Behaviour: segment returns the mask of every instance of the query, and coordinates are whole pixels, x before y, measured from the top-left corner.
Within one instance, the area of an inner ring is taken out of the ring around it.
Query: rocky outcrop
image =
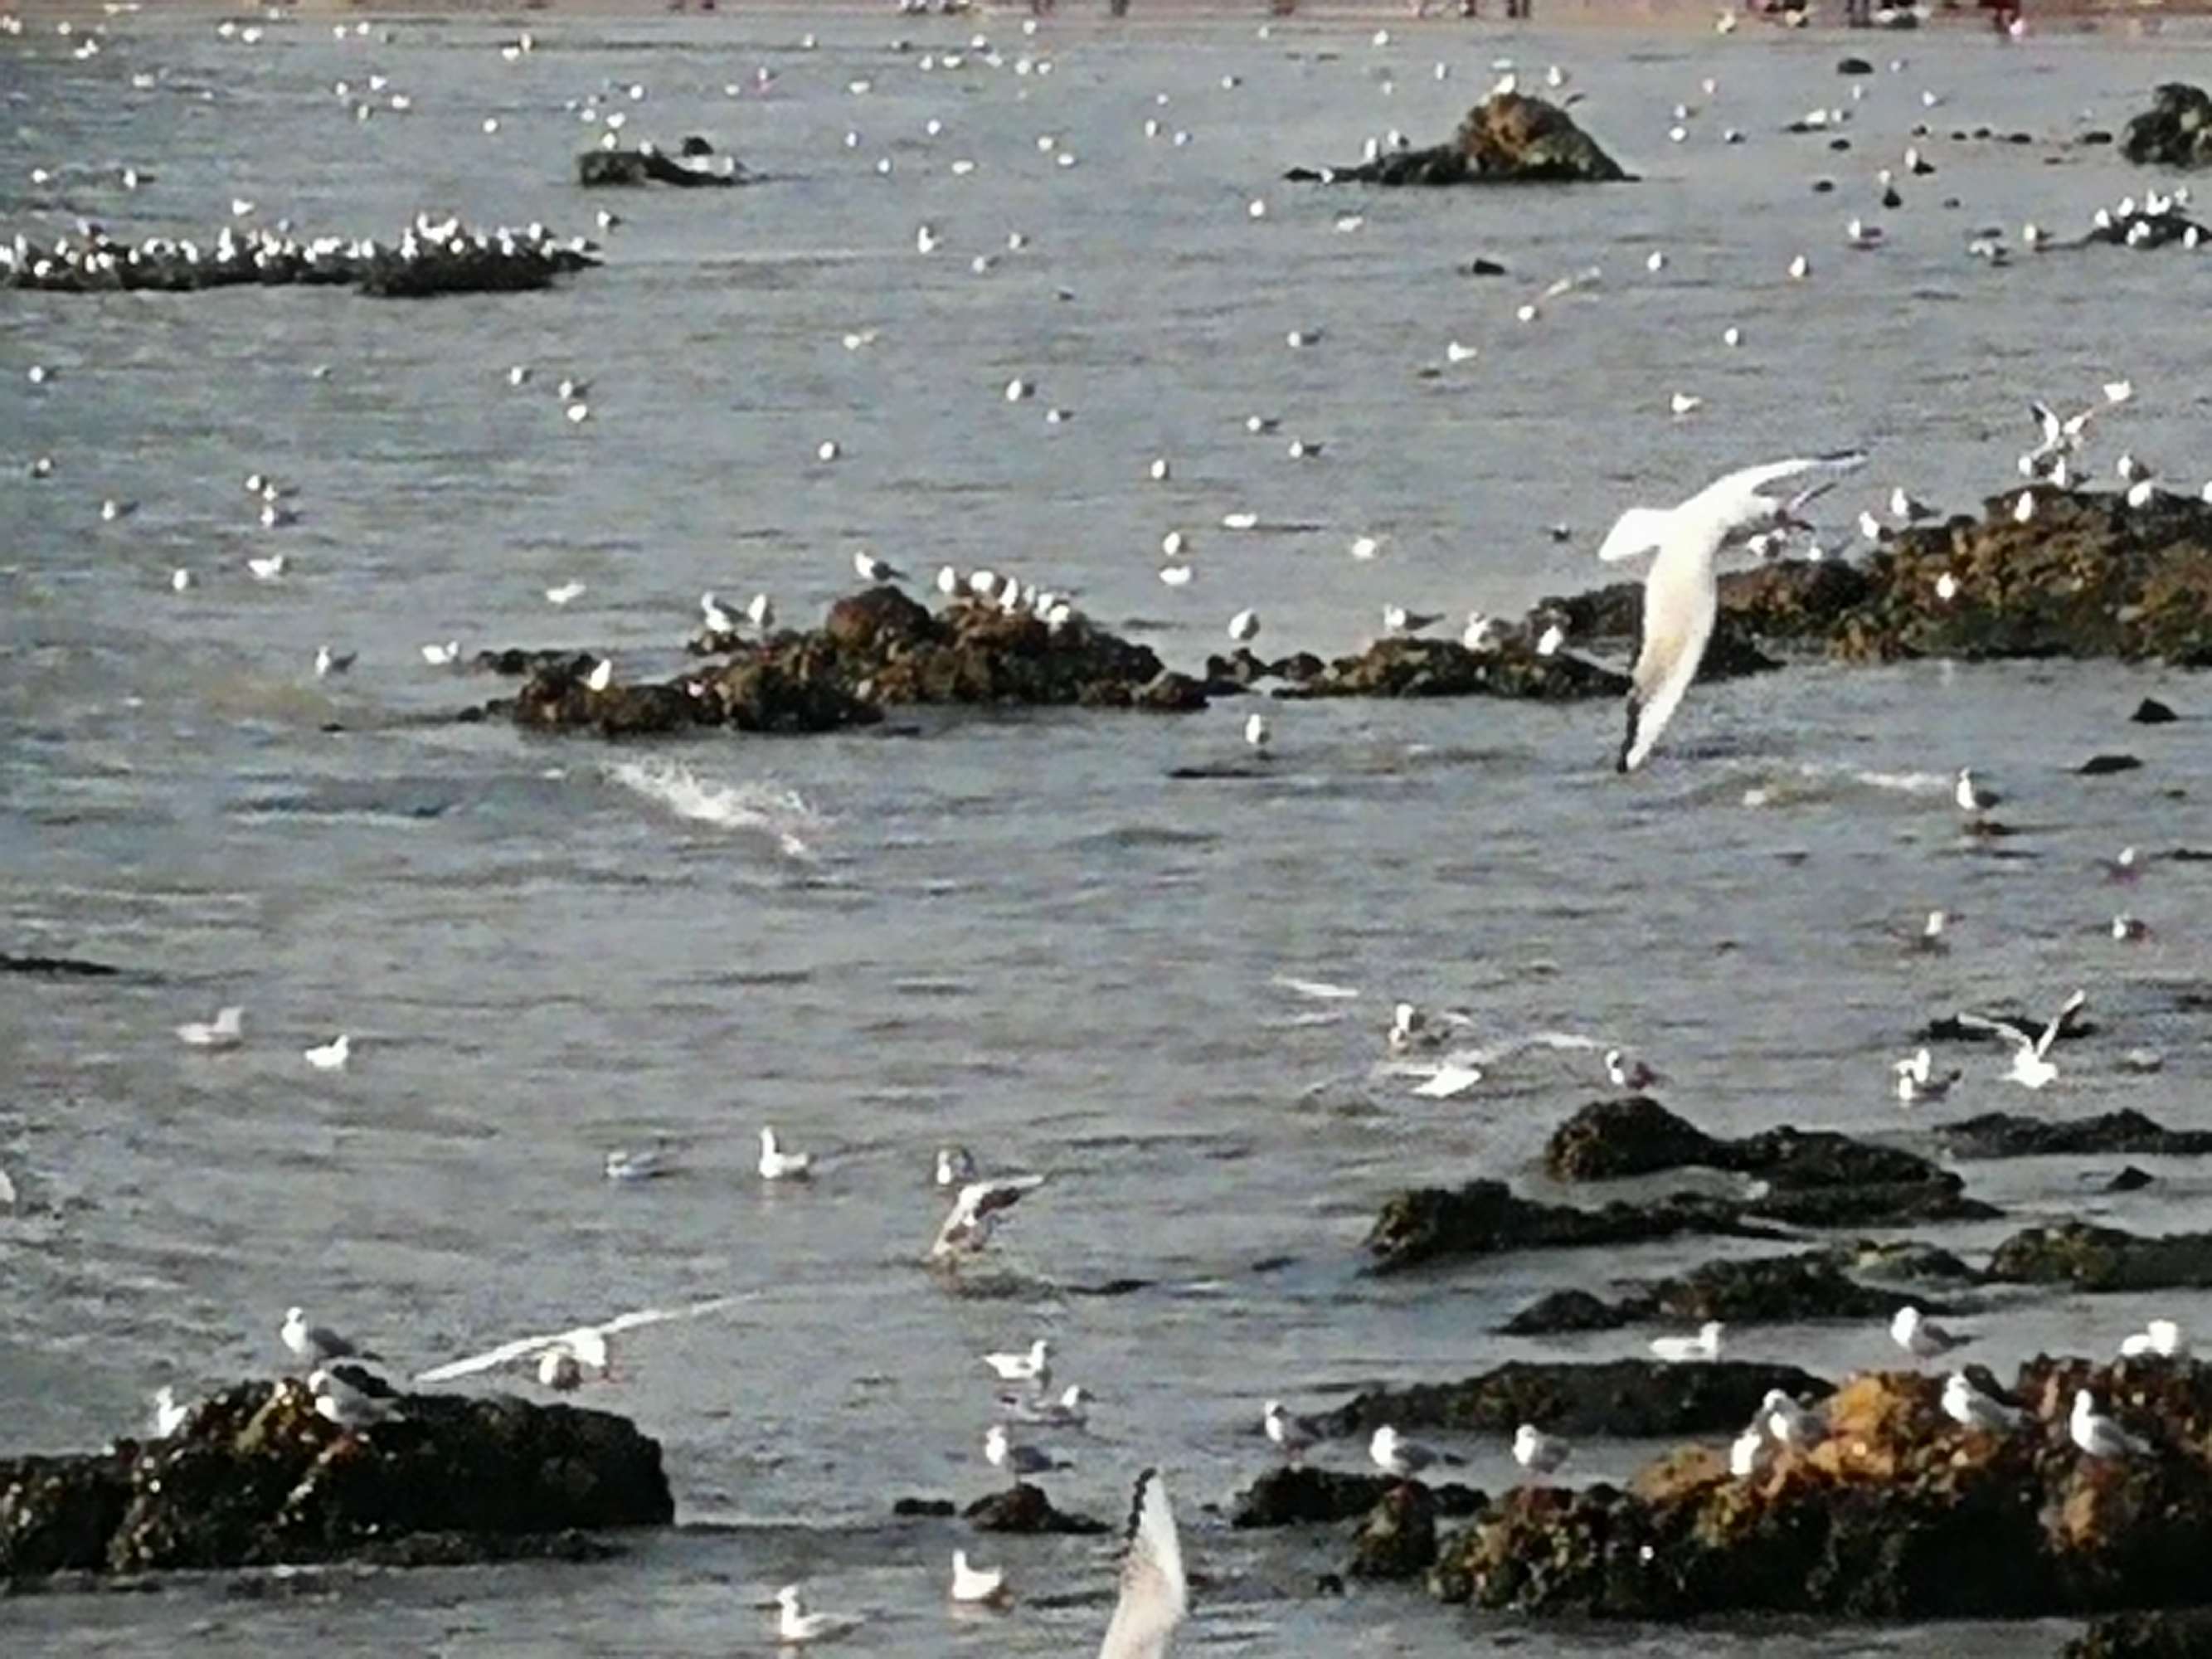
[[[2095,1620],[2081,1636],[2068,1644],[2061,1659],[2212,1659],[2212,1608],[2180,1608],[2121,1613]]]
[[[1427,1571],[1437,1559],[1439,1503],[1429,1488],[1417,1480],[1397,1481],[1366,1516],[1354,1537],[1352,1554],[1346,1571],[1352,1577],[1385,1581],[1412,1579]]]
[[[1839,560],[1788,560],[1723,574],[1718,580],[1720,613],[1698,678],[1702,681],[1731,678],[1780,665],[1759,649],[1757,640],[1801,641],[1824,637],[1840,618],[1865,599],[1871,587],[1863,572]],[[1572,596],[1544,599],[1538,609],[1562,614],[1574,637],[1622,641],[1632,647],[1640,636],[1644,591],[1642,582],[1620,582]]]
[[[2091,1292],[2212,1287],[2212,1233],[2186,1233],[2148,1237],[2081,1222],[2065,1222],[2054,1226],[2027,1229],[2009,1237],[1993,1253],[1987,1271],[1990,1279],[2046,1285],[2057,1284]]]
[[[1626,1359],[1596,1364],[1511,1362],[1461,1382],[1369,1391],[1311,1420],[1322,1433],[1334,1437],[1364,1435],[1386,1424],[1395,1427],[1511,1436],[1522,1423],[1534,1423],[1551,1433],[1632,1438],[1735,1431],[1748,1420],[1768,1390],[1778,1389],[1802,1400],[1827,1395],[1832,1385],[1796,1367],[1726,1360],[1678,1364]]]
[[[2212,99],[2202,89],[2188,83],[2169,82],[2156,88],[2151,108],[2130,118],[2121,139],[2122,152],[2131,162],[2168,168],[2190,168],[2212,163]]]
[[[1507,1334],[1530,1335],[1668,1322],[1693,1326],[1712,1320],[1732,1325],[1839,1320],[1887,1321],[1908,1301],[1931,1313],[1955,1311],[1921,1296],[1867,1286],[1846,1273],[1838,1252],[1815,1250],[1790,1255],[1706,1262],[1685,1275],[1657,1280],[1610,1302],[1576,1290],[1550,1293],[1517,1312],[1501,1328]]]
[[[1954,1156],[1973,1158],[2120,1154],[2181,1156],[2212,1156],[2212,1131],[2171,1129],[2142,1113],[2128,1109],[2079,1119],[2055,1120],[1993,1112],[1938,1127],[1936,1138]]]
[[[1565,653],[1538,654],[1524,631],[1503,636],[1492,648],[1474,652],[1459,641],[1400,637],[1380,639],[1359,653],[1337,659],[1278,695],[1286,697],[1374,696],[1397,697],[1486,696],[1559,702],[1620,696],[1629,688],[1626,676]]]
[[[1402,1270],[1439,1260],[1490,1255],[1525,1249],[1562,1248],[1637,1243],[1692,1234],[1714,1234],[1759,1238],[1782,1238],[1781,1230],[1751,1224],[1731,1200],[1683,1194],[1647,1203],[1613,1202],[1595,1209],[1545,1204],[1519,1198],[1502,1182],[1479,1179],[1455,1188],[1429,1188],[1404,1190],[1386,1199],[1365,1242],[1377,1271]]]
[[[593,149],[580,153],[576,158],[578,182],[585,187],[633,187],[658,183],[678,188],[727,187],[750,181],[742,167],[731,157],[714,158],[711,147],[696,140],[686,142],[684,159],[672,158],[650,142],[633,149]]]
[[[1027,612],[1008,614],[992,605],[959,600],[935,613],[893,586],[883,586],[836,601],[819,629],[750,641],[735,634],[700,635],[692,649],[726,659],[663,683],[615,684],[594,691],[587,682],[599,660],[591,655],[505,651],[478,660],[528,669],[529,678],[514,698],[495,701],[483,710],[537,729],[594,732],[616,738],[718,726],[750,732],[818,732],[878,721],[886,706],[920,703],[1084,705],[1180,712],[1205,706],[1204,690],[1194,680],[1164,671],[1152,651],[1109,634],[1076,613],[1056,626]]]
[[[1293,179],[1372,183],[1388,185],[1621,181],[1632,177],[1571,118],[1564,109],[1544,100],[1511,92],[1498,92],[1469,111],[1451,142],[1429,148],[1387,153],[1358,166],[1324,170],[1293,169],[1288,176]]]
[[[1367,1516],[1397,1487],[1407,1483],[1398,1478],[1380,1474],[1337,1472],[1305,1466],[1281,1466],[1269,1471],[1237,1495],[1231,1507],[1231,1525],[1238,1529],[1273,1528],[1293,1525],[1333,1523]],[[1482,1492],[1454,1482],[1428,1487],[1437,1514],[1450,1516],[1470,1516],[1482,1508],[1487,1500]]]
[[[668,1523],[674,1512],[658,1444],[617,1415],[507,1397],[403,1396],[393,1418],[362,1431],[343,1430],[318,1415],[306,1388],[290,1379],[239,1384],[197,1403],[176,1434],[162,1441],[123,1441],[102,1454],[0,1460],[0,1577],[20,1581],[67,1571],[117,1573],[335,1559],[475,1561],[545,1551],[544,1540],[575,1529]]]
[[[1442,1596],[1526,1613],[1671,1620],[1743,1613],[1814,1614],[1863,1619],[2039,1616],[2202,1602],[2212,1597],[2212,1583],[2197,1568],[2212,1546],[2212,1476],[2204,1431],[2212,1421],[2212,1371],[2187,1363],[2035,1359],[2022,1368],[2011,1392],[2026,1407],[2017,1427],[1990,1432],[1961,1428],[1939,1410],[1940,1380],[1916,1373],[1856,1377],[1825,1404],[1826,1437],[1808,1446],[1771,1446],[1750,1477],[1732,1478],[1720,1455],[1704,1447],[1659,1460],[1627,1490],[1601,1484],[1577,1490],[1523,1487],[1504,1495],[1443,1547],[1431,1583]],[[2149,1447],[2144,1455],[2093,1459],[2072,1445],[2066,1422],[2075,1389],[2086,1388]]]
[[[474,232],[453,221],[434,226],[418,221],[392,243],[329,236],[304,240],[264,229],[239,234],[224,226],[204,246],[189,240],[151,238],[133,245],[99,232],[43,246],[23,240],[0,246],[0,286],[59,293],[187,292],[246,285],[341,285],[375,297],[418,298],[462,293],[513,292],[544,289],[562,276],[597,265],[596,252],[580,239],[560,239],[536,225],[524,231]]]
[[[961,1514],[979,1531],[1030,1534],[1049,1534],[1084,1535],[1108,1532],[1107,1524],[1096,1519],[1058,1510],[1041,1488],[1024,1481],[1006,1490],[989,1493],[970,1504]]]

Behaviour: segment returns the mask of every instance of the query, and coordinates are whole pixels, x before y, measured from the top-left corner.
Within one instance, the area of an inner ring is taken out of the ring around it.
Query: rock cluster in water
[[[600,149],[581,152],[575,157],[579,184],[586,187],[640,186],[659,182],[679,189],[728,187],[750,181],[750,176],[734,157],[716,157],[706,140],[695,137],[684,140],[679,157],[672,157],[649,141],[629,149]]]
[[[2130,161],[2143,165],[2184,168],[2199,167],[2212,161],[2212,97],[2194,85],[2171,82],[2156,88],[2153,106],[2129,120],[2120,143],[2124,154]]]
[[[1546,100],[1501,90],[1469,111],[1451,141],[1436,146],[1377,154],[1358,165],[1328,169],[1294,168],[1287,176],[1297,180],[1431,185],[1490,183],[1610,182],[1632,177],[1561,109]]]
[[[191,239],[149,238],[135,243],[118,240],[99,229],[41,246],[19,234],[0,249],[0,287],[86,294],[125,291],[191,292],[236,286],[301,284],[348,287],[373,296],[409,298],[466,293],[524,291],[548,288],[556,278],[598,264],[597,254],[584,240],[557,238],[540,224],[480,233],[450,219],[434,223],[420,217],[393,242],[330,236],[302,240],[275,230],[220,228],[204,246]]]
[[[659,1444],[618,1415],[504,1396],[405,1395],[394,1402],[397,1414],[366,1430],[343,1430],[317,1413],[313,1395],[296,1380],[240,1383],[198,1402],[169,1438],[119,1442],[106,1453],[0,1459],[0,1581],[26,1581],[70,1571],[97,1574],[247,1566],[343,1559],[397,1563],[477,1561],[526,1554],[588,1553],[575,1529],[667,1524],[674,1515]]]

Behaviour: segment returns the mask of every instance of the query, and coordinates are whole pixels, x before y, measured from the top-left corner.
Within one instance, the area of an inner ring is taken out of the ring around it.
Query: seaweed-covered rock
[[[1652,1360],[1626,1359],[1600,1363],[1511,1362],[1460,1382],[1369,1391],[1311,1420],[1332,1437],[1367,1434],[1381,1425],[1510,1436],[1522,1423],[1534,1423],[1555,1434],[1639,1437],[1736,1431],[1748,1420],[1768,1390],[1778,1389],[1802,1400],[1826,1395],[1832,1385],[1796,1367],[1728,1360],[1675,1364]]]
[[[375,1556],[382,1560],[489,1560],[529,1549],[515,1540],[591,1528],[667,1524],[674,1512],[657,1444],[620,1416],[501,1396],[404,1395],[395,1416],[365,1431],[344,1431],[318,1415],[305,1388],[293,1380],[242,1383],[197,1403],[177,1433],[166,1440],[120,1443],[104,1454],[0,1461],[0,1575],[18,1579],[65,1571],[131,1572]],[[406,1540],[431,1540],[395,1554],[391,1547]]]
[[[1714,1320],[1730,1325],[1838,1320],[1887,1320],[1909,1301],[1929,1312],[1953,1311],[1922,1297],[1870,1287],[1847,1275],[1836,1252],[1815,1250],[1794,1255],[1706,1262],[1685,1275],[1658,1280],[1610,1304],[1581,1291],[1556,1291],[1521,1310],[1501,1328],[1505,1334],[1526,1335],[1613,1328],[1663,1321],[1694,1325]]]
[[[1300,1465],[1273,1468],[1237,1496],[1231,1509],[1231,1525],[1240,1529],[1269,1528],[1299,1524],[1333,1523],[1367,1515],[1396,1487],[1410,1483],[1386,1474],[1338,1472]],[[1482,1492],[1455,1482],[1426,1488],[1438,1516],[1468,1516],[1479,1510],[1487,1500]]]
[[[1457,641],[1394,636],[1377,640],[1361,653],[1337,659],[1322,672],[1281,694],[1285,696],[1367,696],[1414,697],[1483,695],[1539,701],[1560,702],[1621,696],[1629,689],[1626,677],[1566,653],[1540,655],[1523,632],[1503,635],[1494,648],[1477,652]]]
[[[1745,1220],[1735,1205],[1725,1200],[1684,1194],[1644,1205],[1617,1201],[1594,1210],[1542,1204],[1517,1197],[1501,1182],[1478,1179],[1455,1189],[1428,1188],[1402,1191],[1387,1198],[1365,1242],[1379,1271],[1402,1269],[1441,1258],[1493,1254],[1515,1249],[1635,1243],[1693,1232],[1771,1238],[1783,1235]]]
[[[1875,1618],[2027,1616],[2202,1602],[2212,1589],[2196,1565],[2212,1547],[2212,1468],[2205,1446],[2212,1416],[2212,1371],[2187,1362],[2096,1364],[2039,1358],[2023,1367],[2011,1393],[2026,1406],[2019,1425],[1996,1432],[1962,1429],[1939,1410],[1940,1382],[1916,1372],[1856,1377],[1825,1403],[1828,1435],[1807,1447],[1774,1447],[1753,1476],[1735,1480],[1709,1449],[1669,1456],[1645,1470],[1632,1488],[1520,1489],[1504,1495],[1443,1547],[1431,1582],[1439,1595],[1523,1612],[1668,1620],[1747,1612]],[[2142,1457],[2091,1459],[2072,1445],[2065,1420],[2076,1389],[2086,1389],[2155,1449]]]
[[[1759,649],[1755,641],[1822,641],[1838,618],[1864,600],[1871,586],[1862,570],[1840,560],[1788,560],[1723,574],[1717,581],[1721,612],[1698,677],[1704,681],[1730,678],[1779,665]],[[1568,597],[1546,599],[1539,608],[1559,611],[1577,637],[1634,641],[1639,638],[1644,592],[1642,582],[1620,582]]]
[[[1107,1524],[1095,1519],[1058,1510],[1040,1487],[1024,1481],[1007,1490],[992,1492],[969,1504],[961,1514],[979,1531],[1023,1534],[1094,1534],[1109,1531]]]
[[[1984,1114],[1937,1127],[1938,1139],[1956,1156],[1979,1158],[2118,1153],[2178,1156],[2212,1155],[2212,1131],[2174,1130],[2130,1108],[2085,1118],[2051,1120],[1999,1112]]]
[[[2094,1620],[2083,1634],[2068,1644],[2062,1659],[2212,1659],[2212,1608],[2197,1607],[2124,1613]]]
[[[1833,1131],[1800,1131],[1785,1126],[1730,1141],[1710,1137],[1653,1100],[1635,1097],[1594,1103],[1578,1110],[1555,1131],[1546,1146],[1546,1167],[1555,1177],[1568,1181],[1602,1179],[1695,1164],[1756,1176],[1784,1188],[1814,1188],[1939,1182],[1943,1173],[1928,1160],[1909,1151],[1861,1141]]]
[[[1438,1506],[1429,1488],[1416,1480],[1395,1482],[1370,1512],[1355,1534],[1352,1555],[1346,1570],[1349,1577],[1376,1580],[1404,1580],[1419,1577],[1429,1569],[1437,1558]]]
[[[2147,1237],[2081,1222],[2064,1222],[2053,1226],[2027,1229],[2005,1239],[1993,1253],[1987,1272],[1991,1280],[2064,1285],[2091,1292],[2212,1287],[2212,1233],[2185,1233]]]
[[[2167,82],[2155,88],[2152,107],[2129,120],[2121,141],[2122,153],[2131,161],[2141,165],[2185,168],[2212,163],[2212,99],[2203,89],[2185,82]]]
[[[1321,171],[1292,169],[1291,179],[1376,183],[1387,185],[1521,182],[1618,182],[1632,177],[1559,107],[1546,100],[1513,92],[1499,92],[1469,111],[1451,142],[1426,149],[1391,152],[1358,166]]]

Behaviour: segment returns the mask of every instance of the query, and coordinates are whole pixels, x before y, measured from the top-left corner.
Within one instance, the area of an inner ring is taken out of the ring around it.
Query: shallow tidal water
[[[2105,442],[2200,478],[2212,357],[2194,256],[2097,250],[1986,269],[1964,246],[1983,224],[2063,226],[2151,181],[2107,150],[1948,142],[1949,128],[2116,129],[2155,81],[2212,74],[2202,41],[1696,34],[1372,26],[1062,20],[1028,43],[1053,72],[1017,76],[1018,23],[734,11],[718,17],[532,20],[539,50],[504,64],[511,24],[396,20],[365,41],[283,25],[247,49],[198,17],[127,17],[88,63],[40,34],[0,41],[0,226],[210,234],[237,197],[309,229],[392,236],[416,209],[586,231],[611,206],[608,264],[549,294],[400,304],[308,289],[100,299],[0,293],[0,948],[116,963],[110,981],[0,980],[0,1158],[23,1200],[0,1220],[0,1412],[9,1449],[86,1448],[138,1427],[151,1389],[271,1373],[293,1301],[414,1368],[624,1309],[743,1295],[727,1312],[637,1334],[589,1399],[661,1437],[684,1526],[605,1565],[169,1583],[155,1596],[55,1595],[0,1603],[11,1650],[720,1654],[768,1647],[763,1598],[790,1578],[868,1622],[840,1650],[868,1656],[1088,1651],[1109,1605],[1111,1548],[1101,1540],[986,1540],[1024,1597],[1008,1618],[950,1619],[940,1597],[954,1528],[887,1521],[899,1495],[979,1496],[992,1396],[975,1355],[1045,1335],[1101,1404],[1052,1491],[1065,1506],[1115,1517],[1139,1466],[1166,1468],[1201,1589],[1184,1648],[1221,1654],[1962,1655],[2057,1651],[2063,1627],[1589,1629],[1470,1617],[1392,1586],[1313,1600],[1335,1539],[1231,1535],[1211,1510],[1264,1466],[1259,1402],[1470,1374],[1510,1357],[1641,1353],[1650,1330],[1533,1343],[1489,1333],[1540,1291],[1673,1270],[1737,1244],[1522,1255],[1383,1281],[1362,1276],[1359,1237],[1389,1190],[1490,1173],[1538,1192],[1543,1135],[1604,1085],[1587,1054],[1526,1054],[1448,1103],[1375,1072],[1393,1000],[1464,1006],[1483,1041],[1550,1028],[1631,1046],[1668,1073],[1668,1102],[1716,1133],[1792,1124],[1906,1137],[1887,1066],[1932,1012],[2089,992],[2103,1035],[2061,1050],[2062,1082],[2029,1097],[1980,1049],[1946,1112],[2140,1110],[2206,1127],[2207,865],[2156,862],[2133,890],[2107,887],[2098,858],[2208,842],[2203,726],[2128,726],[2140,696],[2204,711],[2203,678],[2116,665],[1812,666],[1695,690],[1647,774],[1611,775],[1619,710],[1485,702],[1279,704],[1274,757],[1241,779],[1168,775],[1243,760],[1241,699],[1196,716],[921,711],[849,736],[603,745],[452,720],[502,684],[425,667],[423,641],[603,649],[630,676],[673,672],[702,589],[805,622],[851,586],[849,553],[1018,571],[1194,670],[1249,605],[1267,649],[1355,649],[1385,605],[1501,614],[1604,578],[1591,553],[1613,514],[1759,458],[1866,443],[1874,465],[1824,507],[1834,550],[1894,482],[1952,509],[2007,485],[2031,396],[2075,408],[2122,373],[2138,387]],[[1385,193],[1284,185],[1286,165],[1354,160],[1368,134],[1442,137],[1505,58],[1571,70],[1577,116],[1643,182],[1607,190]],[[2087,1213],[2148,1231],[2203,1225],[2204,1170],[2139,1158],[2161,1181],[2126,1198],[2092,1194],[2118,1160],[1970,1166],[2006,1221],[1914,1233],[1971,1251],[2033,1219]],[[629,136],[708,132],[767,179],[732,192],[586,194],[570,158],[597,137],[563,102],[636,82]],[[918,1265],[939,1213],[929,1161],[944,1141],[1052,1177],[1006,1230],[982,1293],[952,1294]],[[2152,1312],[2212,1324],[2212,1299],[2011,1296],[1969,1320],[1997,1369],[2040,1349],[2106,1352]],[[1836,1374],[1892,1358],[1879,1329],[1746,1329],[1732,1349]],[[1844,51],[1908,63],[1870,78],[1841,154],[1779,128],[1848,94]],[[1960,839],[1948,774],[1968,762],[2009,796],[2001,848]],[[771,1120],[824,1166],[810,1188],[762,1189],[753,1135]],[[1926,118],[1936,172],[1883,214],[1869,178]],[[686,1149],[668,1180],[610,1187],[603,1153],[662,1134]],[[243,1050],[185,1052],[170,1028],[232,1001],[248,1010]],[[239,481],[262,470],[298,487],[296,526],[260,530]],[[1950,956],[1908,959],[1893,936],[1937,904],[1957,915]],[[415,104],[359,124],[331,86],[376,73]],[[1620,1479],[1657,1448],[1586,1442],[1567,1476]],[[1009,64],[919,67],[981,29]],[[1197,547],[1189,587],[1155,580],[1170,529]],[[1604,281],[1514,319],[1550,281],[1596,264]],[[331,1077],[298,1054],[344,1029],[356,1059]],[[1510,1478],[1504,1445],[1462,1444],[1477,1485]],[[592,419],[572,428],[550,385],[588,378]],[[1843,246],[1853,212],[1885,224],[1879,253]],[[1284,975],[1357,987],[1355,1001],[1304,999]],[[2112,750],[2147,765],[2103,779],[2072,769]],[[2106,933],[2123,904],[2156,930],[2135,946]],[[1481,355],[1421,380],[1454,338]],[[361,661],[318,683],[319,643]]]

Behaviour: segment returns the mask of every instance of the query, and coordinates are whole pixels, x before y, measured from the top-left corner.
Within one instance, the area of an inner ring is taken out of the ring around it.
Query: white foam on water
[[[772,837],[785,857],[811,862],[817,857],[813,843],[830,823],[794,790],[752,779],[731,784],[702,776],[678,762],[650,760],[620,763],[606,769],[610,780],[666,808],[685,819],[730,830],[759,831]]]

